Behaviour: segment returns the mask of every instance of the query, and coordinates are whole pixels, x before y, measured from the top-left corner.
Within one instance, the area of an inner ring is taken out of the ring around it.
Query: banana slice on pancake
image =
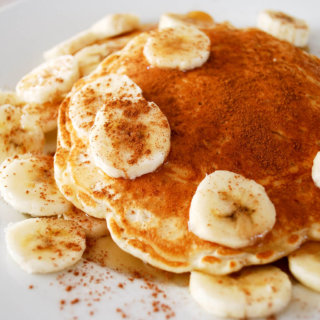
[[[319,188],[320,188],[320,152],[318,152],[315,157],[313,161],[312,172],[311,171],[313,182],[314,180],[315,185]]]
[[[88,215],[84,212],[74,207],[73,207],[69,210],[64,212],[63,215],[64,219],[69,220],[71,220],[79,224],[81,228],[85,231],[86,236],[89,238],[99,238],[103,236],[109,235],[109,233],[107,227],[106,220],[104,219],[100,219],[92,217]]]
[[[316,242],[305,243],[300,249],[289,255],[289,268],[292,273],[296,279],[304,285],[316,291],[320,292],[320,243]]]
[[[49,156],[25,154],[27,155],[15,156],[7,159],[0,165],[0,192],[5,201],[9,203],[12,207],[21,212],[36,216],[49,216],[62,214],[71,208],[71,203],[66,200],[57,188],[54,178],[53,167],[53,158]]]
[[[166,117],[155,103],[146,101],[145,99],[117,99],[111,100],[101,109],[97,113],[94,124],[89,137],[90,150],[96,165],[104,171],[109,176],[115,178],[119,177],[133,179],[140,176],[154,171],[165,161],[170,149],[170,127]]]
[[[44,53],[44,58],[47,60],[55,58],[62,55],[74,54],[81,49],[99,40],[116,36],[130,31],[135,29],[139,27],[139,18],[132,14],[111,14],[106,16],[97,22],[88,29],[79,33],[72,37],[55,46],[49,50]]]
[[[0,163],[8,157],[15,155],[20,154],[31,152],[37,153],[43,151],[44,141],[44,136],[42,131],[40,128],[36,127],[29,129],[23,129],[20,124],[21,114],[21,108],[7,104],[5,105],[0,105]]]
[[[214,21],[213,19],[208,13],[200,11],[192,11],[185,14],[166,13],[162,15],[161,16],[159,22],[158,29],[161,30],[168,28],[173,28],[178,27],[182,25],[191,25],[195,26],[199,28],[209,28],[213,26],[214,25]]]
[[[105,104],[113,98],[120,98],[125,101],[131,97],[142,98],[142,91],[134,82],[125,75],[110,74],[96,79],[83,86],[80,90],[73,94],[70,101],[69,114],[73,126],[80,139],[87,139],[90,130],[94,123],[97,111]]]
[[[255,243],[257,239],[262,237],[273,228],[276,218],[276,211],[263,186],[238,174],[229,171],[217,170],[203,179],[199,185],[192,199],[189,217],[189,230],[202,239],[221,244],[233,248],[239,248],[251,245]]]
[[[143,52],[148,62],[154,67],[176,69],[183,71],[190,70],[201,66],[208,60],[210,53],[210,40],[208,36],[197,28],[191,25],[184,25],[182,24],[173,28],[165,28],[160,31],[152,32],[146,42]]]
[[[60,101],[66,93],[70,90],[74,83],[79,77],[78,65],[76,59],[70,55],[65,55],[49,61],[45,62],[23,77],[17,84],[16,89],[18,97],[27,102],[28,103],[36,103],[41,104],[50,101]]]
[[[287,275],[277,267],[270,266],[264,267],[250,268],[239,272],[238,274],[227,276],[214,276],[195,271],[191,272],[190,282],[189,286],[192,297],[205,309],[210,313],[220,317],[244,318],[259,317],[268,317],[284,309],[288,304],[291,298],[292,290],[292,285]]]
[[[264,10],[259,14],[258,19],[257,26],[262,30],[282,40],[286,40],[296,46],[300,47],[304,47],[307,45],[309,37],[309,28],[307,24],[304,20],[293,17],[282,12],[270,10]]]
[[[81,258],[86,246],[85,239],[85,234],[81,227],[75,222],[61,219],[49,218],[31,218],[9,225],[6,229],[6,233],[5,238],[8,251],[13,260],[24,270],[29,273],[48,273],[60,271],[77,263]]]

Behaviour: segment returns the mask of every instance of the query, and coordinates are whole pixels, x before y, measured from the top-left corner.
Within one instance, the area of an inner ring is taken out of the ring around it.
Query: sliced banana
[[[126,35],[112,39],[108,39],[106,42],[93,44],[85,47],[77,52],[74,57],[77,59],[81,76],[87,75],[93,71],[104,58],[110,55],[110,54],[123,48],[127,43],[134,35],[130,34]]]
[[[313,161],[312,172],[311,171],[313,182],[314,180],[315,185],[319,188],[320,188],[320,153],[319,151]]]
[[[111,177],[118,178],[120,177],[132,179],[155,170],[163,163],[169,152],[170,148],[170,128],[166,117],[155,103],[146,101],[142,98],[138,100],[130,99],[113,99],[97,112],[94,125],[90,133],[89,138],[90,150],[96,165]]]
[[[0,90],[0,105],[11,104],[9,105],[16,106],[20,106],[24,105],[25,102],[18,97],[15,91]]]
[[[35,130],[33,128],[40,127],[44,133],[54,130],[57,126],[57,122],[58,110],[60,103],[56,103],[48,102],[41,104],[27,103],[21,99],[17,96],[16,92],[10,91],[0,91],[0,105],[8,104],[14,107],[19,107],[15,110],[20,110],[16,113],[22,118],[18,120],[16,119],[13,121],[16,123],[21,120],[21,129]],[[2,116],[0,113],[0,129],[5,127],[1,121]]]
[[[139,19],[136,15],[130,14],[110,14],[105,17],[94,24],[90,29],[96,36],[98,41],[100,39],[113,37],[130,31],[138,28],[140,24]]]
[[[178,69],[182,71],[190,70],[201,66],[208,60],[210,53],[210,40],[208,36],[197,28],[191,25],[183,25],[173,28],[166,28],[160,31],[155,31],[151,33],[145,44],[143,52],[147,60],[152,66],[162,68],[169,68]]]
[[[94,44],[86,47],[82,49],[75,54],[75,56],[78,62],[80,72],[82,76],[86,76],[87,75],[94,70],[103,59],[103,57],[105,57],[109,55],[112,51],[111,50],[106,43],[102,43],[104,44]]]
[[[70,90],[74,83],[79,77],[79,71],[77,61],[72,55],[65,55],[43,63],[22,78],[18,83],[16,87],[17,95],[23,100],[29,103],[37,103],[39,104],[47,102],[56,102],[62,99],[65,94]]]
[[[73,208],[63,213],[63,217],[67,220],[71,220],[79,224],[81,227],[85,232],[87,237],[90,238],[99,238],[110,234],[107,228],[106,220],[104,219],[100,219],[92,217],[88,215],[84,212],[74,207],[71,207]]]
[[[270,10],[264,10],[259,14],[257,24],[258,28],[282,40],[286,40],[294,45],[299,47],[303,47],[307,45],[309,37],[309,27],[305,21],[288,15],[282,12]]]
[[[81,32],[57,45],[52,48],[44,53],[44,57],[46,60],[53,59],[59,56],[69,54],[74,54],[81,49],[87,46],[92,44],[96,41],[106,38],[113,37],[135,29],[139,27],[139,19],[137,16],[130,14],[110,14],[105,17],[97,22],[90,28],[86,30]]]
[[[123,97],[123,99],[129,99],[130,96],[139,98],[142,97],[142,91],[131,79],[124,75],[111,74],[101,77],[85,85],[71,97],[69,109],[69,115],[73,126],[80,138],[87,139],[89,131],[93,125],[97,111],[105,104],[113,98],[119,97]]]
[[[214,21],[212,17],[208,14],[204,12],[200,11],[192,11],[185,14],[166,13],[162,15],[161,16],[159,22],[158,29],[161,30],[168,28],[174,28],[178,27],[182,25],[193,25],[199,28],[209,28],[213,26],[214,26]]]
[[[270,200],[263,186],[238,174],[228,171],[218,170],[203,179],[199,185],[193,197],[190,208],[189,223],[189,229],[200,238],[233,248],[239,248],[251,245],[255,243],[257,239],[263,237],[274,226],[276,218],[276,213],[274,205]]]
[[[77,263],[81,258],[86,246],[85,239],[85,233],[77,223],[61,219],[49,218],[31,218],[9,225],[6,229],[6,234],[5,238],[8,251],[14,261],[24,270],[29,273],[48,273],[60,271]]]
[[[0,134],[5,134],[19,127],[19,124],[22,112],[21,108],[8,104],[2,104],[4,105],[0,105]]]
[[[289,256],[289,268],[292,273],[296,279],[306,286],[316,291],[320,292],[320,242],[311,242],[305,244],[299,249],[290,255]]]
[[[58,189],[54,180],[53,165],[53,158],[49,156],[25,154],[27,155],[15,156],[7,159],[0,165],[0,192],[5,201],[9,203],[12,207],[21,212],[30,214],[34,216],[49,216],[62,214],[71,208],[71,204],[63,196]]]
[[[34,104],[30,103],[26,104],[22,107],[21,126],[25,129],[31,129],[35,127],[40,127],[44,133],[49,132],[57,128],[57,122],[59,106],[59,103],[48,102],[41,104]]]
[[[292,285],[287,275],[278,268],[271,266],[267,266],[248,269],[241,271],[237,275],[223,276],[214,276],[195,271],[191,272],[190,282],[189,286],[192,297],[205,309],[216,316],[237,318],[266,317],[276,313],[284,309],[288,304],[291,298],[292,290]]]
[[[1,105],[0,108],[0,163],[8,157],[16,155],[30,152],[37,153],[43,151],[44,141],[44,136],[41,128],[35,127],[29,130],[21,128],[20,122],[21,116],[21,108],[16,106],[8,105]]]

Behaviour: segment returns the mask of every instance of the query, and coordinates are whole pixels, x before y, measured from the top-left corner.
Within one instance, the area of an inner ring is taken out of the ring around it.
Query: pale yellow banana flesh
[[[191,272],[190,283],[190,292],[193,298],[206,310],[214,315],[221,317],[243,318],[260,317],[268,317],[284,309],[288,304],[291,298],[292,290],[292,285],[287,275],[278,268],[271,266],[250,268],[240,271],[237,275],[219,276],[209,275],[195,271]]]
[[[185,24],[182,24],[173,28],[165,28],[159,31],[155,31],[151,33],[144,47],[144,55],[147,60],[152,66],[162,68],[178,69],[182,71],[192,70],[193,69],[201,66],[208,60],[210,53],[210,40],[206,34],[194,26]]]
[[[25,154],[27,155],[16,156],[6,159],[0,166],[0,191],[3,199],[19,212],[27,213],[34,216],[50,216],[62,214],[71,208],[71,203],[67,201],[57,188],[54,178],[53,169],[53,159],[49,156]]]
[[[296,46],[300,47],[304,47],[307,45],[309,36],[309,28],[305,21],[288,15],[282,12],[270,10],[266,10],[259,13],[258,19],[257,26],[264,31],[282,40],[286,40]]]
[[[69,54],[74,54],[78,51],[94,43],[95,41],[116,36],[135,29],[140,26],[139,19],[137,16],[130,14],[110,14],[100,20],[88,29],[83,31],[55,46],[49,50],[44,53],[44,57],[46,60],[53,59],[59,56]]]
[[[67,221],[62,219],[48,218],[31,218],[9,225],[6,229],[6,234],[5,238],[8,251],[13,260],[24,270],[29,273],[48,273],[60,271],[77,263],[81,258],[86,246],[85,241],[85,233],[78,224],[71,221]]]
[[[229,171],[217,170],[204,178],[199,185],[193,198],[191,203],[189,217],[189,229],[199,237],[206,240],[234,248],[244,247],[254,243],[258,237],[261,237],[271,230],[275,223],[276,217],[276,213],[275,208],[263,187],[254,181],[247,179],[242,176]]]
[[[36,103],[41,104],[47,102],[56,102],[61,101],[65,94],[70,90],[74,83],[79,77],[78,63],[74,57],[70,55],[64,55],[43,63],[22,78],[18,83],[16,87],[16,91],[19,98],[29,103]]]
[[[20,120],[22,113],[21,107],[5,104],[7,105],[0,105],[0,165],[6,158],[20,154],[24,154],[30,152],[37,153],[42,152],[44,145],[44,136],[42,130],[38,127],[28,129],[22,128]]]
[[[307,287],[319,292],[320,292],[320,242],[311,242],[303,245],[301,248],[289,255],[289,266],[290,270],[296,279]]]
[[[192,11],[185,14],[166,13],[161,16],[159,21],[159,25],[158,26],[159,30],[162,30],[166,28],[174,28],[183,25],[191,25],[195,26],[199,28],[210,28],[214,26],[215,24],[213,19],[208,13],[200,11]]]

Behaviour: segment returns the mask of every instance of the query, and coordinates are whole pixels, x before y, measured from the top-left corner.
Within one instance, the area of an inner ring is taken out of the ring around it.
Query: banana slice
[[[319,151],[313,161],[312,172],[312,178],[315,184],[319,189],[320,187],[320,153]]]
[[[28,104],[24,105],[22,109],[21,124],[22,128],[27,129],[31,129],[35,127],[40,127],[44,133],[49,132],[57,128],[57,122],[59,106],[59,103],[46,102],[42,104]]]
[[[296,279],[306,286],[316,291],[320,292],[320,243],[316,242],[305,243],[300,249],[289,255],[289,268],[292,273]]]
[[[116,99],[112,100],[104,107],[97,112],[94,125],[90,133],[89,140],[90,150],[96,165],[111,177],[118,178],[120,177],[132,179],[155,170],[163,163],[169,152],[170,148],[170,128],[166,117],[155,103],[146,101],[142,98],[140,99]]]
[[[100,20],[96,23],[90,28],[66,40],[49,50],[44,53],[44,57],[46,60],[53,59],[59,56],[69,54],[74,54],[81,49],[87,46],[92,44],[96,41],[106,38],[113,37],[130,31],[135,29],[139,27],[139,19],[137,16],[130,14],[110,14]]]
[[[101,44],[94,44],[86,47],[82,49],[75,54],[75,58],[77,59],[79,67],[80,73],[83,77],[87,75],[94,70],[103,59],[105,57],[112,53],[111,48],[110,50],[109,46],[105,43]]]
[[[13,106],[18,106],[20,107],[24,105],[26,103],[20,99],[17,95],[15,91],[0,90],[0,106],[2,105],[9,104]]]
[[[37,153],[43,151],[44,141],[44,137],[43,133],[40,128],[36,127],[29,130],[21,128],[20,124],[21,114],[21,108],[16,106],[8,105],[1,105],[0,108],[0,163],[8,157],[15,155],[20,154],[31,152]]]
[[[304,47],[307,45],[309,37],[309,27],[305,21],[288,15],[282,12],[275,11],[271,10],[265,10],[260,13],[258,17],[257,26],[262,30],[282,40],[286,40],[296,46],[300,47]]]
[[[67,220],[71,220],[79,224],[81,228],[85,231],[87,237],[90,238],[99,238],[103,236],[109,235],[109,232],[107,228],[106,220],[104,219],[100,219],[92,217],[88,215],[84,212],[74,207],[71,207],[73,208],[63,213],[63,217]]]
[[[148,62],[153,66],[161,68],[169,68],[178,69],[182,71],[190,70],[201,66],[208,60],[210,53],[210,40],[206,34],[195,27],[190,25],[183,25],[173,28],[166,28],[160,31],[152,32],[146,42],[143,52]]]
[[[128,35],[124,35],[120,37],[112,39],[108,39],[106,42],[94,44],[87,46],[80,50],[75,54],[75,58],[77,59],[81,76],[87,75],[93,71],[104,58],[108,56],[114,52],[119,50],[123,48],[128,42],[130,40],[135,36],[131,33]]]
[[[19,127],[19,124],[22,112],[21,113],[21,108],[8,104],[2,104],[4,105],[0,105],[0,134],[5,134]]]
[[[174,28],[178,27],[182,25],[191,25],[195,26],[199,28],[209,28],[213,26],[214,26],[214,21],[212,17],[208,14],[204,12],[200,11],[191,11],[186,14],[182,14],[166,13],[162,15],[161,16],[159,22],[158,28],[160,31],[167,28]]]
[[[217,316],[237,318],[266,317],[276,313],[284,309],[288,304],[291,298],[292,290],[292,285],[287,275],[278,268],[270,266],[246,269],[240,272],[236,275],[224,276],[214,276],[195,271],[191,272],[190,282],[189,286],[191,295],[201,306],[209,312]]]
[[[96,36],[98,41],[100,39],[113,37],[130,31],[138,28],[140,24],[139,19],[136,15],[130,14],[112,14],[108,15],[94,24],[90,29]]]
[[[201,181],[191,202],[189,220],[189,229],[200,238],[233,248],[240,248],[254,244],[257,239],[263,237],[275,225],[276,213],[275,208],[265,191],[264,187],[252,180],[247,179],[240,175],[228,171],[218,170],[207,176]]]
[[[53,158],[49,156],[25,154],[27,155],[15,156],[7,159],[0,165],[0,192],[5,201],[9,203],[12,207],[21,212],[30,214],[34,216],[49,216],[62,214],[71,208],[71,204],[63,196],[58,189],[54,180],[53,165]]]
[[[87,139],[89,131],[93,125],[97,111],[105,104],[109,102],[114,97],[123,97],[124,100],[131,96],[137,98],[137,99],[142,97],[142,91],[134,82],[125,75],[110,74],[106,76],[99,78],[84,86],[72,96],[69,108],[69,115],[73,126],[80,138]]]
[[[17,95],[23,100],[29,103],[36,103],[41,104],[50,101],[60,101],[66,93],[70,90],[74,83],[79,77],[79,73],[77,61],[72,55],[65,55],[49,61],[42,64],[23,77],[18,83],[16,87]]]
[[[86,246],[85,239],[85,233],[77,223],[61,219],[49,218],[32,218],[9,225],[6,229],[6,236],[5,238],[8,251],[14,261],[24,270],[29,273],[48,273],[60,271],[77,263],[81,258]]]
[[[17,96],[16,92],[10,91],[0,91],[0,105],[8,104],[17,108],[19,114],[21,113],[19,120],[15,119],[15,123],[21,120],[21,125],[22,129],[34,130],[35,127],[40,127],[44,133],[54,130],[57,126],[57,119],[58,113],[59,103],[55,103],[47,102],[43,104],[33,104],[27,103],[22,100]],[[5,127],[0,119],[0,129]],[[2,116],[0,113],[0,117]]]

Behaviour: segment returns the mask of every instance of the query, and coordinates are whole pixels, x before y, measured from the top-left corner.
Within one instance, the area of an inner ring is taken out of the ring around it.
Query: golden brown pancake
[[[55,158],[56,178],[61,191],[72,201],[84,211],[87,204],[94,212],[96,207],[105,212],[110,233],[117,244],[123,249],[153,265],[169,271],[182,272],[196,269],[217,274],[228,273],[238,270],[247,265],[268,263],[287,255],[309,239],[320,241],[320,190],[315,186],[311,176],[312,162],[320,147],[320,60],[287,43],[255,29],[236,29],[222,24],[214,28],[203,30],[211,39],[211,52],[209,60],[201,67],[186,72],[170,69],[162,69],[150,66],[143,55],[143,48],[149,33],[141,34],[129,43],[123,50],[104,61],[94,75],[77,83],[73,92],[92,80],[110,73],[126,74],[141,87],[145,98],[156,103],[167,117],[171,128],[171,150],[166,162],[156,171],[132,180],[110,178],[95,166],[88,151],[88,143],[78,138],[68,114],[70,95],[63,103],[60,110],[58,148]],[[263,185],[276,210],[276,223],[273,229],[253,246],[235,250],[199,238],[188,230],[189,206],[197,187],[205,175],[219,169],[238,173]]]

